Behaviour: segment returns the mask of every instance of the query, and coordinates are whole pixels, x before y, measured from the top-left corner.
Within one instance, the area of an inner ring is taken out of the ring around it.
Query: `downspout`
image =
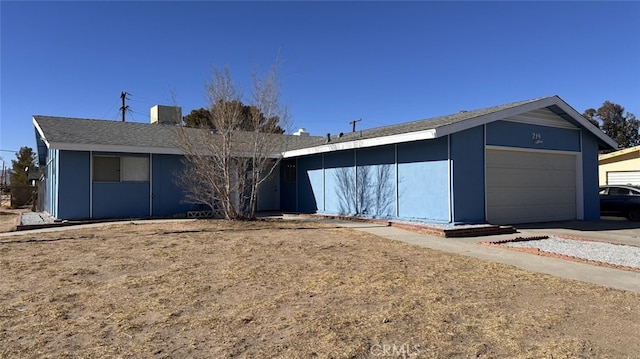
[[[150,152],[149,155],[149,207],[149,216],[152,217],[153,215],[153,163],[153,156]]]
[[[394,156],[395,178],[395,217],[398,218],[399,216],[399,178],[398,167],[399,169],[398,162],[398,151],[397,147],[398,147],[397,143],[395,144],[394,145]]]
[[[89,197],[90,206],[89,211],[89,217],[93,219],[93,165],[93,151],[90,151],[90,171],[89,186],[90,190]]]
[[[449,179],[448,184],[449,190],[448,188],[449,194],[449,223],[453,223],[454,219],[454,188],[453,184],[454,176],[453,172],[454,168],[453,166],[453,162],[451,158],[451,136],[450,133],[447,137],[447,151],[448,173]]]
[[[323,198],[322,207],[323,214],[326,210],[326,196],[325,167],[325,156],[324,152],[321,156],[322,162],[322,194]]]

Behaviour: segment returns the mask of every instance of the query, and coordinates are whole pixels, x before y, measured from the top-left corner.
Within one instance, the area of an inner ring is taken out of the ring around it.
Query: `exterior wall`
[[[628,154],[619,156],[614,159],[610,159],[607,161],[601,161],[601,164],[599,166],[599,185],[607,185],[607,172],[622,171],[640,171],[640,159],[637,151]]]
[[[92,218],[130,218],[147,217],[151,215],[150,208],[150,182],[98,182],[92,181]],[[149,154],[98,152],[93,152],[92,156],[122,156],[149,157]],[[89,165],[89,172],[93,170]]]
[[[580,136],[581,132],[577,129],[573,129],[553,127],[506,121],[496,121],[486,125],[486,144],[520,148],[525,148],[541,150],[573,151],[580,152]]]
[[[47,148],[44,160],[45,171],[44,186],[44,193],[39,193],[39,196],[44,196],[43,206],[44,204],[44,210],[56,218],[57,214],[57,201],[58,187],[57,180],[58,176],[57,169],[58,150],[48,149]]]
[[[297,180],[296,185],[297,199],[296,211],[303,213],[313,213],[323,210],[322,204],[324,203],[324,187],[322,179],[322,155],[297,158]]]
[[[297,183],[301,178],[296,164],[298,159],[294,158],[292,159],[283,159],[280,163],[280,196],[281,210],[285,212],[297,212]],[[286,171],[287,166],[291,165],[296,166],[296,171],[297,173],[295,181],[291,181],[287,178]]]
[[[366,215],[378,217],[391,217],[396,215],[396,185],[395,146],[390,145],[374,148],[367,148],[356,151],[357,168],[356,177],[358,179],[356,188],[359,195],[357,204],[360,212]]]
[[[410,219],[421,219],[446,222],[450,222],[449,202],[450,198],[449,183],[448,138],[429,140],[397,144],[398,182],[398,217]]]
[[[340,151],[317,155],[303,156],[296,159],[297,169],[296,195],[297,201],[297,211],[304,213],[355,214],[378,217],[392,217],[408,219],[422,219],[446,222],[450,221],[450,187],[448,151],[448,138],[436,139],[362,149]],[[283,192],[282,202],[284,210],[291,208],[291,196],[293,191],[282,181]]]
[[[88,218],[90,214],[90,153],[86,151],[59,151],[58,172],[58,189],[57,193],[58,203],[58,210],[55,217],[67,219]]]
[[[597,140],[594,135],[585,130],[582,130],[582,190],[583,192],[584,220],[600,220],[600,206],[598,190],[598,145]]]
[[[450,155],[453,168],[452,172],[453,178],[453,222],[469,223],[484,222],[486,217],[485,210],[485,164],[484,143],[484,126],[479,126],[474,128],[452,134],[450,140]]]
[[[183,215],[192,210],[209,210],[202,205],[185,202],[185,198],[184,191],[175,182],[176,176],[179,174],[182,167],[180,156],[176,155],[164,155],[152,154],[151,172],[152,190],[152,215],[162,217],[182,214]]]
[[[44,210],[59,219],[115,218],[162,217],[177,215],[185,215],[188,210],[205,210],[201,205],[184,202],[184,193],[174,180],[182,165],[178,155],[151,155],[149,182],[92,182],[92,155],[135,156],[149,157],[149,154],[115,153],[105,153],[82,151],[68,151],[48,150],[45,184]]]

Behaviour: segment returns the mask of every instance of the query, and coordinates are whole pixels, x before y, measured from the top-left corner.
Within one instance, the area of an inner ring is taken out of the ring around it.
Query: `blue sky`
[[[21,146],[35,147],[32,114],[119,120],[120,92],[130,92],[128,121],[147,122],[151,105],[172,104],[174,95],[184,114],[206,105],[204,87],[213,67],[229,67],[232,75],[249,96],[251,71],[266,71],[278,57],[282,60],[283,102],[290,110],[293,131],[300,126],[317,135],[350,131],[349,121],[361,118],[359,130],[557,94],[580,112],[610,99],[640,117],[640,2],[194,2],[31,2],[1,1],[0,6],[1,33],[0,124],[0,156],[9,161]]]

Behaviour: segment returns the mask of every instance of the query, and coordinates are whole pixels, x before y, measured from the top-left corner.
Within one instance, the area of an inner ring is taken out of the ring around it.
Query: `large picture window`
[[[122,156],[123,157],[113,156],[93,156],[93,182],[149,182],[149,157],[144,157]]]

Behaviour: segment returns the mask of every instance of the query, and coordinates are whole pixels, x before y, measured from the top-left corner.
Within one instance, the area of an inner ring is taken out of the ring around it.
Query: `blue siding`
[[[356,150],[357,174],[358,206],[362,214],[378,217],[388,217],[395,216],[396,208],[395,194],[396,190],[395,173],[395,147],[392,145],[373,148],[362,149]]]
[[[324,202],[325,206],[324,211],[327,213],[356,214],[354,197],[355,185],[354,153],[352,149],[347,151],[343,151],[328,153],[324,155],[325,172],[324,174],[325,182]]]
[[[404,218],[417,218],[435,221],[449,222],[449,176],[448,147],[447,138],[439,138],[439,139],[407,143],[398,144],[397,149],[399,192],[399,201],[398,216]]]
[[[55,217],[67,219],[82,219],[90,217],[90,153],[86,151],[60,151],[58,159],[58,210]]]
[[[126,182],[114,183],[103,182],[105,183],[93,182],[93,218],[128,218],[149,217],[149,183]]]
[[[453,168],[453,221],[465,223],[484,222],[485,218],[485,206],[484,143],[484,128],[481,126],[452,134],[450,140],[450,152]]]
[[[297,163],[297,189],[298,207],[297,211],[303,213],[314,213],[318,211],[323,202],[322,164],[322,155],[317,155],[298,158]]]
[[[203,205],[195,204],[186,202],[184,191],[180,186],[176,184],[176,179],[182,168],[181,156],[175,155],[152,155],[152,174],[151,178],[152,184],[152,215],[162,217],[177,215],[184,215],[191,210],[209,210]]]
[[[487,145],[493,145],[537,149],[573,151],[580,152],[580,131],[571,129],[560,128],[528,124],[503,121],[495,121],[486,125],[486,137]],[[541,142],[533,138],[535,134],[540,134],[540,138]]]
[[[598,172],[598,146],[597,139],[592,134],[585,130],[583,130],[582,139],[582,156],[583,178],[584,220],[600,220],[600,208],[598,190],[599,185]]]

